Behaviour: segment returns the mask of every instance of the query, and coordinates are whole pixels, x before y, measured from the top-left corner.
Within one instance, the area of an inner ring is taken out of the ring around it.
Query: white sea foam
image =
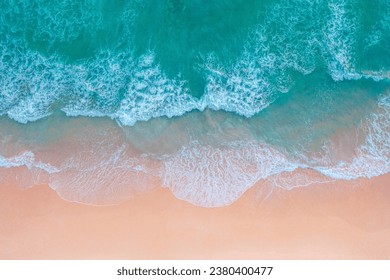
[[[167,187],[173,192],[176,197],[190,202],[196,205],[211,207],[217,207],[231,204],[259,180],[284,171],[293,171],[297,166],[293,164],[282,154],[268,146],[260,143],[240,142],[236,142],[220,148],[215,148],[194,143],[192,146],[184,148],[176,154],[164,161],[164,166],[163,185]]]
[[[355,34],[358,27],[357,16],[351,12],[350,3],[342,0],[333,0],[329,2],[324,23],[321,17],[324,12],[320,1],[311,1],[295,0],[292,4],[287,1],[271,7],[263,23],[249,33],[241,55],[229,65],[223,65],[215,54],[209,54],[199,69],[204,72],[206,82],[204,95],[199,99],[192,97],[186,81],[178,76],[174,78],[168,78],[151,51],[137,58],[133,57],[132,50],[120,52],[107,50],[98,51],[88,58],[69,64],[54,54],[43,55],[31,49],[25,41],[7,33],[2,37],[0,48],[0,108],[0,114],[6,114],[11,118],[22,123],[32,122],[50,115],[56,109],[61,109],[69,116],[111,117],[123,125],[133,125],[138,121],[143,121],[163,116],[173,117],[182,115],[192,110],[202,110],[208,108],[227,111],[250,117],[267,107],[272,103],[278,94],[288,92],[294,81],[291,76],[291,70],[309,75],[316,67],[316,48],[321,50],[333,80],[368,78],[377,80],[388,79],[388,72],[364,70],[359,73],[355,68]],[[15,17],[5,12],[1,19],[4,24],[14,18],[21,23],[12,25],[22,26],[35,23],[33,36],[38,42],[44,39],[52,44],[72,40],[84,33],[79,26],[89,26],[92,21],[97,31],[102,20],[89,4],[72,7],[73,3],[54,5],[53,9],[59,9],[55,18],[51,17],[45,5],[39,1],[34,10],[44,18],[35,22],[34,18]],[[125,35],[131,38],[131,21],[133,12],[129,7],[128,14],[124,14],[119,17],[121,21],[129,21]],[[23,1],[14,4],[20,6],[22,12],[27,9],[29,3]],[[20,29],[12,32],[26,32]],[[58,31],[60,25],[65,27]],[[68,14],[71,9],[74,13]]]
[[[95,143],[88,149],[84,149],[81,153],[74,155],[64,162],[61,168],[61,172],[51,175],[50,180],[50,186],[64,199],[77,202],[96,205],[117,203],[130,198],[136,193],[147,191],[155,187],[152,183],[155,177],[159,175],[158,166],[151,173],[146,160],[141,157],[135,157],[128,154],[126,146],[115,147],[109,144],[108,138],[106,143]]]
[[[266,75],[265,70],[259,64],[254,62],[248,54],[244,54],[244,58],[237,63],[232,69],[225,69],[209,62],[206,63],[205,68],[210,72],[207,76],[207,84],[203,98],[203,103],[213,110],[223,110],[237,113],[246,117],[250,117],[267,107],[274,100],[273,96],[276,92]]]
[[[347,161],[343,160],[335,162],[329,158],[329,150],[320,158],[304,158],[309,155],[294,160],[288,155],[278,151],[268,145],[259,143],[243,142],[234,143],[218,148],[196,144],[184,148],[179,152],[165,160],[165,170],[163,180],[163,184],[172,190],[176,197],[201,206],[213,207],[231,204],[258,181],[266,178],[274,187],[288,189],[309,186],[313,184],[332,182],[336,179],[351,180],[359,178],[370,178],[390,172],[390,99],[389,95],[383,95],[378,101],[378,109],[369,116],[359,129],[362,133],[366,134],[365,139],[362,144],[356,147],[356,156]],[[307,175],[306,172],[293,172],[298,168],[320,172]]]
[[[70,151],[68,158],[63,161],[61,166],[56,167],[48,162],[39,161],[34,153],[27,151],[14,156],[0,157],[1,168],[13,168],[24,167],[31,171],[42,173],[26,173],[22,183],[25,187],[40,181],[35,178],[43,173],[48,174],[50,186],[62,197],[67,200],[93,204],[105,204],[116,203],[132,197],[136,193],[146,191],[161,183],[172,191],[177,198],[205,207],[217,207],[231,204],[247,190],[261,180],[266,179],[264,186],[268,184],[275,188],[289,189],[309,186],[313,184],[332,182],[336,179],[350,180],[364,177],[369,178],[390,172],[390,97],[384,94],[378,101],[378,107],[359,128],[366,136],[360,145],[356,146],[356,155],[348,160],[331,160],[328,156],[332,151],[326,149],[322,157],[310,157],[310,152],[302,157],[291,157],[289,154],[267,144],[254,141],[235,141],[213,146],[193,142],[174,154],[166,155],[158,159],[147,155],[135,155],[126,144],[116,144],[119,138],[107,139],[106,134],[99,132],[93,141],[77,142],[76,151]]]
[[[384,95],[378,100],[378,110],[370,115],[361,128],[367,135],[363,144],[357,148],[357,156],[353,158],[350,162],[341,161],[334,164],[324,161],[328,164],[324,166],[317,166],[315,169],[328,176],[333,178],[350,180],[362,177],[369,178],[390,172],[390,96]]]
[[[207,93],[200,100],[192,97],[185,81],[178,79],[169,79],[155,62],[153,53],[146,54],[137,59],[133,59],[127,55],[112,56],[109,52],[100,54],[97,60],[91,60],[75,65],[64,65],[58,62],[56,57],[48,59],[36,52],[29,51],[23,56],[18,55],[22,50],[14,51],[9,47],[3,49],[3,57],[10,57],[10,63],[0,65],[2,72],[8,75],[1,75],[0,86],[2,106],[0,108],[0,114],[6,114],[11,118],[21,123],[28,123],[50,115],[58,107],[69,116],[111,117],[123,125],[133,125],[138,121],[144,121],[154,118],[164,116],[170,117],[179,116],[194,109],[203,111],[207,107],[216,110],[223,110],[232,111],[247,116],[251,116],[267,106],[270,101],[270,94],[266,91],[267,81],[261,82],[261,77],[255,72],[238,70],[247,68],[242,61],[235,72],[229,79],[226,86],[216,81],[220,78],[210,76]],[[232,86],[231,94],[229,98],[229,90]]]
[[[337,81],[345,79],[358,79],[363,76],[356,72],[354,59],[355,51],[354,51],[356,42],[355,42],[354,37],[357,27],[357,21],[354,17],[357,15],[352,15],[347,8],[347,1],[333,0],[328,3],[329,11],[330,11],[328,19],[325,26],[326,30],[323,37],[326,48],[324,51],[324,57],[328,64],[329,71],[333,79]]]
[[[4,183],[11,181],[21,188],[27,188],[44,183],[48,183],[50,175],[60,171],[58,168],[48,163],[46,163],[36,160],[34,153],[30,151],[26,151],[17,155],[9,157],[5,157],[0,154],[0,182],[2,181]],[[12,178],[10,174],[10,169],[17,168],[19,169],[17,176]]]
[[[269,106],[276,98],[278,94],[288,92],[294,82],[290,74],[294,71],[307,75],[313,72],[315,68],[315,41],[307,30],[299,30],[293,26],[302,25],[304,17],[313,17],[313,22],[316,22],[315,15],[309,13],[315,9],[315,5],[310,3],[304,5],[313,5],[312,9],[307,7],[300,9],[301,5],[291,5],[287,3],[281,3],[271,8],[263,24],[258,26],[248,34],[248,38],[243,46],[243,52],[234,63],[225,66],[221,63],[216,55],[211,55],[205,59],[203,68],[207,75],[207,81],[204,98],[208,107],[215,110],[223,110],[237,113],[246,117],[251,117]]]
[[[180,116],[189,111],[208,108],[233,112],[250,118],[271,104],[278,94],[288,92],[293,83],[291,72],[307,75],[316,69],[316,50],[320,50],[332,79],[336,81],[365,78],[371,78],[377,81],[390,78],[387,70],[357,70],[355,33],[358,28],[357,15],[353,14],[349,6],[354,1],[330,0],[326,9],[327,16],[325,21],[319,18],[321,1],[294,1],[293,5],[288,5],[289,1],[273,6],[262,24],[251,32],[240,56],[228,65],[224,65],[214,53],[207,56],[200,67],[204,71],[206,83],[204,95],[199,99],[192,96],[186,81],[180,77],[168,78],[151,50],[136,59],[130,50],[116,53],[106,50],[97,51],[89,58],[66,63],[59,56],[51,54],[44,55],[35,50],[21,39],[16,39],[10,33],[25,32],[24,28],[2,35],[0,47],[0,115],[5,115],[21,123],[33,122],[49,115],[58,107],[69,116],[107,116],[117,121],[120,125],[133,125],[138,121],[146,121],[152,118]],[[125,145],[114,146],[98,141],[90,147],[86,145],[69,155],[60,166],[41,161],[38,154],[29,150],[12,156],[0,156],[0,167],[7,170],[21,167],[27,169],[27,174],[47,174],[50,178],[50,184],[64,199],[86,203],[113,203],[130,197],[136,192],[152,188],[156,176],[179,198],[195,204],[210,207],[227,205],[233,202],[258,181],[269,178],[274,187],[286,188],[299,187],[335,179],[369,178],[390,172],[390,98],[383,95],[378,103],[378,109],[363,123],[361,130],[368,135],[362,145],[356,148],[356,157],[346,160],[334,162],[325,154],[320,158],[294,158],[264,143],[235,141],[214,147],[194,142],[174,154],[168,155],[160,161],[147,156],[133,155]],[[73,40],[84,34],[81,26],[93,23],[98,29],[102,19],[87,11],[93,8],[86,0],[86,12],[78,10],[70,16],[66,13],[67,7],[57,6],[57,19],[45,13],[45,5],[39,2],[38,12],[45,16],[42,21],[35,22],[35,18],[11,17],[15,20],[26,20],[20,27],[35,24],[33,39],[37,41],[47,41],[49,45]],[[292,172],[297,168],[313,169],[328,177],[295,176]],[[370,44],[379,44],[385,34],[378,32],[369,37]],[[382,28],[390,21],[384,16],[377,25]],[[2,23],[9,14],[0,13]],[[13,4],[18,4],[29,5],[24,0]],[[77,15],[82,13],[84,17],[79,20]],[[132,32],[127,29],[124,38]]]
[[[154,56],[152,52],[139,58],[133,72],[128,78],[128,85],[126,91],[125,96],[121,101],[120,105],[116,112],[111,115],[111,117],[118,120],[121,124],[132,125],[138,121],[145,121],[154,118],[164,116],[170,117],[183,115],[186,112],[196,109],[203,110],[204,108],[199,101],[191,96],[188,88],[186,88],[184,81],[173,79],[168,79],[158,65],[154,65]]]
[[[45,171],[50,174],[54,173],[59,172],[59,169],[47,163],[44,163],[35,159],[35,156],[33,152],[29,151],[26,151],[22,153],[11,157],[5,157],[1,155],[0,156],[0,167],[7,168],[26,166],[28,169],[37,168]]]
[[[336,181],[335,179],[310,169],[301,168],[303,169],[298,170],[295,172],[284,172],[276,174],[267,178],[265,182],[262,185],[262,187],[270,186],[272,188],[279,188],[283,189],[290,190],[297,188],[308,187],[313,185],[324,184],[328,184]]]
[[[327,64],[328,70],[333,80],[337,81],[346,80],[355,80],[363,78],[371,79],[378,81],[390,78],[386,70],[382,71],[360,70],[356,70],[356,57],[359,55],[358,50],[358,43],[356,40],[357,33],[360,27],[359,15],[352,10],[356,10],[356,1],[333,0],[328,2],[329,13],[320,41],[320,48],[323,54],[324,59]],[[376,26],[371,34],[366,38],[367,46],[377,44],[383,37],[381,30],[385,29],[386,23],[384,23],[385,17]]]

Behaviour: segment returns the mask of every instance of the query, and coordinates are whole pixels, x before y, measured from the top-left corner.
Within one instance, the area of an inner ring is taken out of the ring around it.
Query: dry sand
[[[274,191],[267,199],[257,197],[260,186],[251,189],[244,196],[231,206],[220,208],[200,208],[175,198],[167,189],[157,188],[153,191],[116,206],[89,206],[64,201],[52,190],[46,186],[37,186],[27,190],[21,190],[9,185],[0,186],[0,259],[390,259],[390,174],[373,179],[325,184],[287,191],[283,190]]]

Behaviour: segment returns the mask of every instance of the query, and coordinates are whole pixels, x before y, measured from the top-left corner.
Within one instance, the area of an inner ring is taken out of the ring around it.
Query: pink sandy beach
[[[274,191],[270,197],[260,200],[257,195],[259,186],[252,188],[241,198],[231,206],[219,208],[201,208],[175,198],[168,189],[159,188],[121,204],[112,206],[89,206],[64,201],[52,190],[46,186],[37,186],[24,191],[10,185],[0,186],[0,259],[7,259],[390,259],[390,174],[376,178],[351,182],[343,181],[287,191],[283,190]]]

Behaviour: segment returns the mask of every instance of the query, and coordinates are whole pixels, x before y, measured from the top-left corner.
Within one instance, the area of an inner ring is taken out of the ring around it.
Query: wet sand
[[[267,197],[261,193],[261,184],[251,189],[233,205],[220,208],[201,208],[175,198],[168,189],[158,187],[153,191],[139,196],[125,203],[112,206],[89,206],[65,201],[47,186],[38,186],[25,190],[9,185],[0,185],[0,259],[7,259],[390,259],[390,174],[378,178],[348,182],[342,181],[289,190],[277,190]]]

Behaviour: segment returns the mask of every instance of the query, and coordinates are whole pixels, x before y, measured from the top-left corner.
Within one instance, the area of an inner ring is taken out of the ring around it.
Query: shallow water
[[[362,0],[226,1],[180,0],[150,1],[107,1],[101,0],[71,1],[15,0],[0,3],[0,180],[19,180],[22,188],[46,182],[65,199],[94,204],[115,203],[160,184],[171,189],[177,197],[202,206],[219,206],[230,204],[258,181],[272,177],[276,187],[291,188],[292,181],[275,179],[280,174],[287,174],[299,169],[311,169],[330,180],[377,176],[389,172],[390,152],[390,81],[390,5],[388,1],[367,2]],[[25,179],[10,178],[11,169],[22,169]],[[311,184],[305,176],[303,185]]]

